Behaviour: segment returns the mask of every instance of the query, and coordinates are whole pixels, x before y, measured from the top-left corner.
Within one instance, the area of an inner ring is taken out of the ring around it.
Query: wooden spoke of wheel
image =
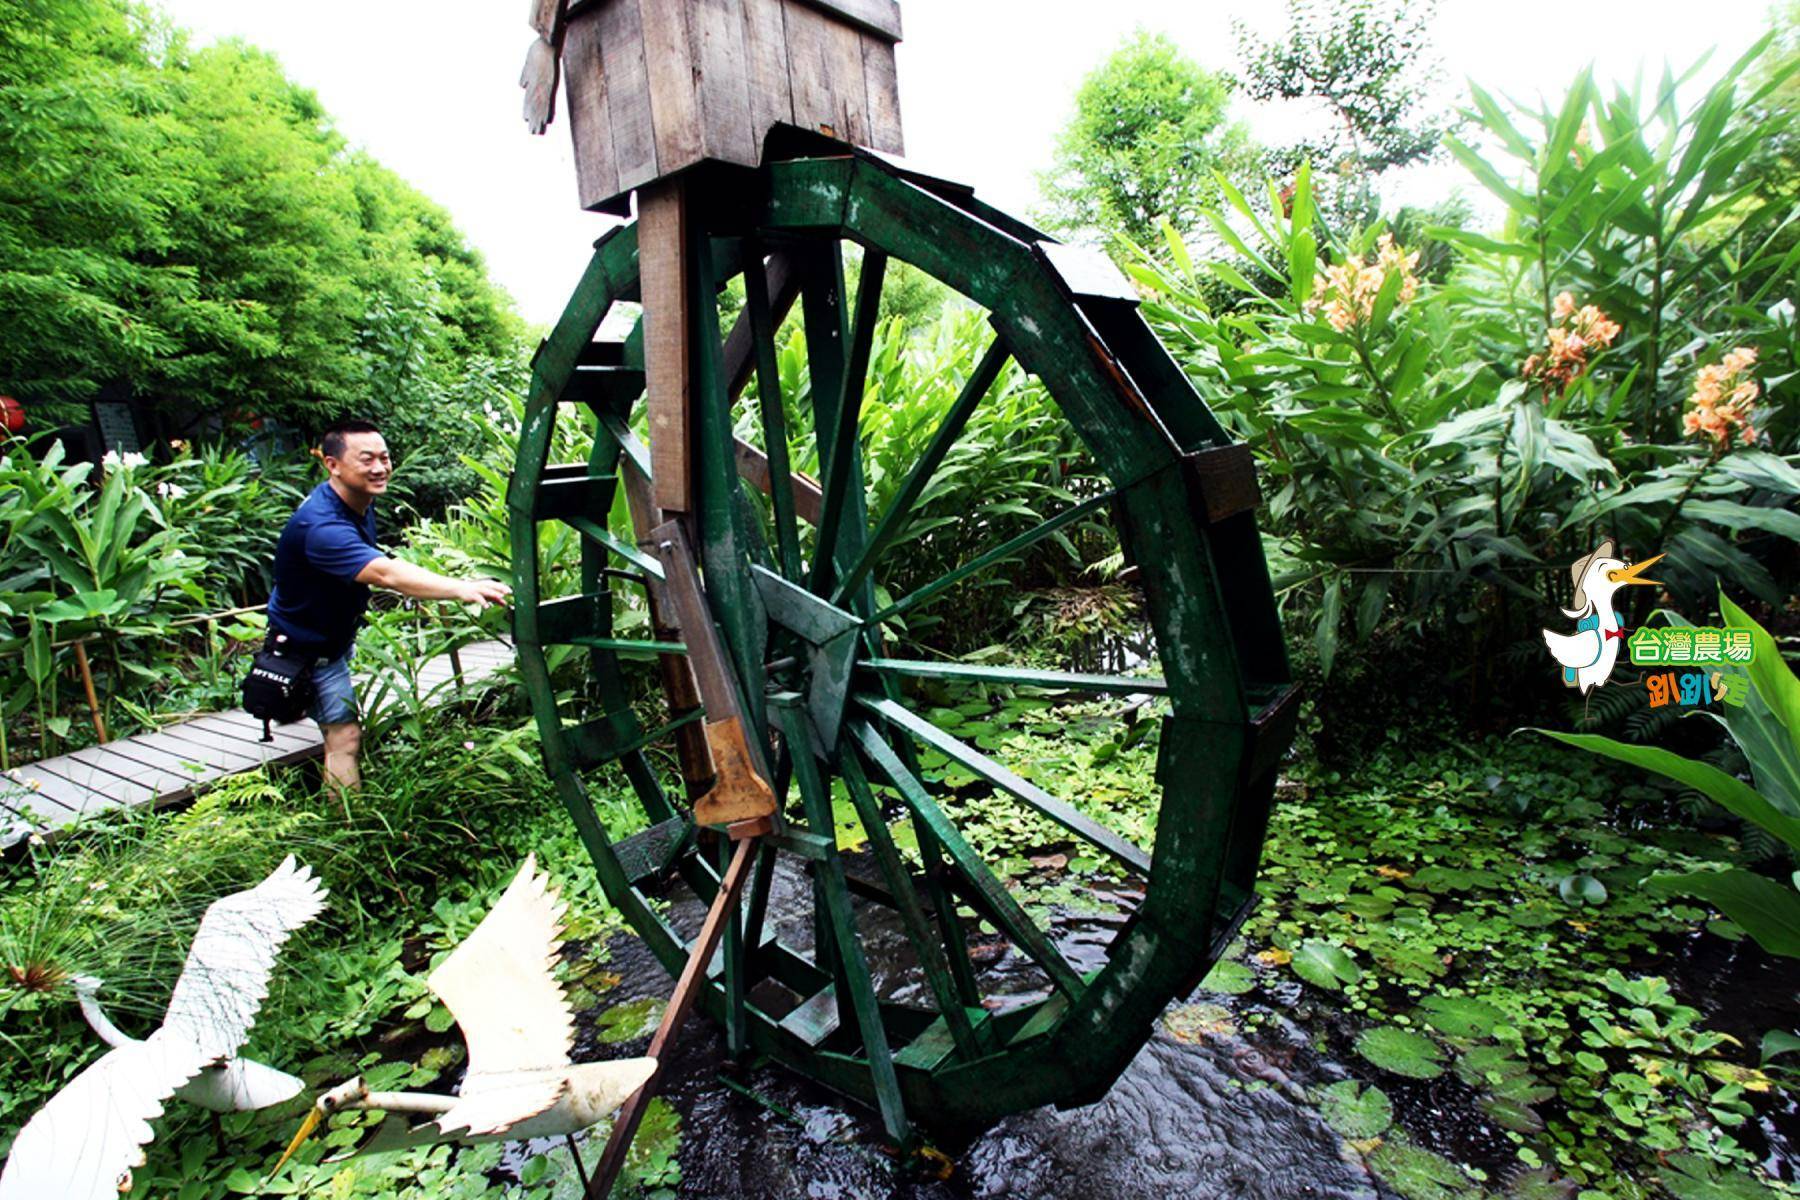
[[[746,300],[744,319],[753,346],[765,459],[770,483],[766,490],[770,498],[777,532],[776,547],[781,571],[788,580],[799,580],[802,566],[798,532],[798,516],[794,501],[784,404],[775,337],[777,318],[771,300],[761,244],[754,238],[747,240],[744,273]]]
[[[891,1137],[905,1144],[911,1135],[871,976],[862,949],[842,867],[834,839],[829,842],[815,878],[821,883],[829,934],[834,938],[835,966],[859,1029],[884,1126]],[[793,749],[794,773],[812,829],[828,836],[833,828],[830,790],[819,774],[798,695],[788,694],[773,700],[785,740]]]
[[[931,929],[919,898],[858,760],[854,753],[841,756],[840,764],[846,787],[910,940],[920,956],[922,970],[959,1052],[973,1058],[979,1045],[942,946]]]
[[[564,517],[566,523],[586,537],[638,568],[640,572],[658,581],[665,579],[662,566],[656,559],[636,548],[625,544],[596,522],[588,518],[577,516]]]
[[[850,351],[830,425],[818,425],[821,466],[824,473],[821,523],[818,530],[818,547],[812,567],[811,590],[820,595],[829,594],[829,585],[843,551],[839,538],[848,504],[848,487],[862,487],[858,435],[867,369],[879,312],[880,296],[887,255],[871,251],[864,256],[859,283]],[[860,538],[861,529],[851,531]]]
[[[1116,497],[1118,490],[1110,490],[1075,505],[907,595],[875,613],[868,623],[879,624],[900,615],[942,592],[987,569],[1016,555],[1059,530],[1101,509]]]
[[[885,778],[897,788],[906,804],[924,819],[961,874],[980,895],[988,909],[996,915],[1004,932],[1039,966],[1057,989],[1072,999],[1082,992],[1085,983],[963,837],[919,779],[902,764],[899,757],[871,726],[859,721],[849,727],[856,747]]]
[[[1107,675],[989,666],[969,663],[885,658],[865,658],[857,666],[887,676],[899,676],[1002,685],[1021,685],[1055,690],[1126,695],[1166,695],[1170,689],[1164,679],[1152,676]]]
[[[940,424],[925,451],[909,473],[854,564],[838,583],[832,594],[833,603],[841,604],[868,575],[896,537],[903,533],[912,516],[913,508],[967,424],[977,406],[997,380],[1009,357],[1002,338],[995,338]]]
[[[1150,857],[1126,839],[1025,780],[987,756],[891,700],[858,694],[855,702],[899,730],[911,735],[994,785],[1022,801],[1036,811],[1105,852],[1124,865],[1142,875],[1150,874]]]

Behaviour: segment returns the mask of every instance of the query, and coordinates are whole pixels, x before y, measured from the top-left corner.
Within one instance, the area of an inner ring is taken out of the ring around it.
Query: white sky
[[[344,134],[449,210],[529,321],[548,323],[558,315],[585,262],[589,245],[611,222],[577,208],[572,157],[563,116],[541,139],[525,133],[517,75],[532,35],[521,0],[163,0],[162,6],[201,43],[236,35],[277,54],[294,80],[316,91]],[[901,0],[906,37],[899,50],[899,75],[909,157],[940,174],[977,185],[987,200],[1022,215],[1037,199],[1036,172],[1045,167],[1079,80],[1136,28],[1167,33],[1206,67],[1234,65],[1233,16],[1264,30],[1280,27],[1281,5],[1257,0]],[[1590,60],[1601,80],[1630,79],[1643,63],[1651,73],[1671,59],[1679,71],[1708,47],[1719,47],[1708,69],[1721,69],[1767,28],[1766,0],[1510,0],[1442,0],[1435,35],[1456,100],[1465,77],[1521,99],[1555,95]],[[1280,140],[1292,118],[1243,107],[1242,114],[1266,140]],[[1414,180],[1407,193],[1441,191],[1458,174],[1452,169]]]

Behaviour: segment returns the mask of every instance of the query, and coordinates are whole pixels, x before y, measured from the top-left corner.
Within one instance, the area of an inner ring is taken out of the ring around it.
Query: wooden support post
[[[712,787],[694,803],[694,817],[697,824],[718,824],[772,816],[777,804],[768,783],[761,731],[757,729],[753,743],[746,728],[735,674],[705,601],[688,538],[680,522],[672,520],[654,530],[655,551],[661,558],[673,616],[688,650],[688,661],[706,714],[704,728],[714,779]]]
[[[706,971],[728,922],[733,919],[760,836],[770,829],[767,819],[757,822],[746,822],[728,829],[736,844],[733,855],[647,1053],[657,1064],[652,1076],[620,1107],[604,1150],[585,1191],[585,1200],[605,1200],[622,1167],[635,1132],[661,1080],[670,1044],[695,1003],[706,978]]]
[[[96,733],[99,743],[106,743],[109,739],[98,702],[89,662],[83,642],[77,639],[73,644],[78,669]]]
[[[640,282],[645,333],[644,350],[654,492],[657,507],[671,513],[685,514],[693,511],[691,369],[692,330],[685,181],[674,178],[641,188],[638,193]]]

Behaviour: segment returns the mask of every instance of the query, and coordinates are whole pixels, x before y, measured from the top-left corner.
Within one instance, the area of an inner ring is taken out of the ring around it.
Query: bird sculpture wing
[[[1573,635],[1562,635],[1546,629],[1542,630],[1544,640],[1554,658],[1565,667],[1577,670],[1597,663],[1601,655],[1603,636],[1598,628],[1581,631]]]
[[[552,1073],[526,1087],[519,1074],[568,1066],[574,1031],[572,1012],[553,971],[560,945],[561,916],[565,908],[545,876],[536,873],[534,855],[528,857],[510,886],[476,929],[427,979],[427,986],[447,1005],[459,1024],[468,1047],[468,1070],[460,1095],[470,1105],[481,1091],[503,1089],[516,1095],[506,1106],[518,1110],[512,1121],[533,1115],[555,1103],[563,1089],[562,1081]],[[481,1134],[454,1108],[439,1121],[445,1132],[462,1129]],[[497,1128],[509,1123],[485,1106],[479,1123]]]
[[[217,1062],[235,1054],[247,1037],[264,998],[277,956],[290,934],[316,917],[324,906],[326,892],[307,867],[298,866],[290,854],[260,885],[216,900],[204,914],[165,1014],[163,1029],[171,1034],[182,1030]]]
[[[164,1101],[207,1066],[211,1056],[188,1037],[164,1029],[142,1042],[131,1042],[107,1052],[62,1089],[28,1121],[13,1142],[0,1183],[0,1200],[39,1200],[55,1196],[70,1200],[114,1200],[129,1187],[129,1171],[144,1162],[144,1147],[154,1136],[149,1122],[162,1115]]]
[[[143,1147],[154,1136],[149,1122],[162,1114],[164,1101],[208,1067],[234,1055],[249,1033],[280,947],[290,933],[317,915],[324,905],[324,889],[290,856],[258,886],[214,901],[202,919],[161,1028],[142,1042],[127,1042],[101,1057],[41,1108],[14,1141],[0,1185],[0,1197],[11,1200],[52,1196],[114,1200],[131,1168],[144,1162]]]

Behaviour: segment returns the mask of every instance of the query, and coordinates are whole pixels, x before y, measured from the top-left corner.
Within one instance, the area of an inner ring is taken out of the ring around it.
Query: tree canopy
[[[1206,70],[1187,56],[1165,35],[1138,32],[1085,79],[1075,97],[1075,113],[1060,136],[1052,169],[1041,178],[1051,224],[1060,229],[1121,233],[1142,245],[1159,236],[1160,223],[1165,217],[1179,229],[1198,225],[1203,210],[1219,199],[1214,171],[1230,173],[1255,163],[1256,155],[1245,127],[1228,115],[1233,83],[1227,75]]]
[[[280,419],[306,429],[351,410],[393,419],[520,360],[521,322],[446,212],[367,156],[350,150],[314,94],[291,81],[271,54],[234,40],[199,49],[155,12],[123,0],[0,0],[0,316],[9,334],[0,344],[0,390],[32,405],[35,425],[78,417],[81,405],[106,384],[125,383],[138,395],[188,416],[230,412]]]
[[[1281,37],[1267,41],[1239,22],[1234,22],[1242,59],[1245,89],[1255,100],[1309,100],[1321,105],[1329,119],[1315,135],[1270,152],[1269,165],[1274,174],[1287,176],[1305,159],[1330,168],[1340,181],[1338,189],[1366,193],[1369,180],[1385,171],[1428,159],[1436,153],[1449,126],[1432,102],[1441,64],[1431,45],[1430,31],[1437,0],[1287,0],[1287,25]],[[1364,220],[1374,216],[1373,196],[1360,195]]]

